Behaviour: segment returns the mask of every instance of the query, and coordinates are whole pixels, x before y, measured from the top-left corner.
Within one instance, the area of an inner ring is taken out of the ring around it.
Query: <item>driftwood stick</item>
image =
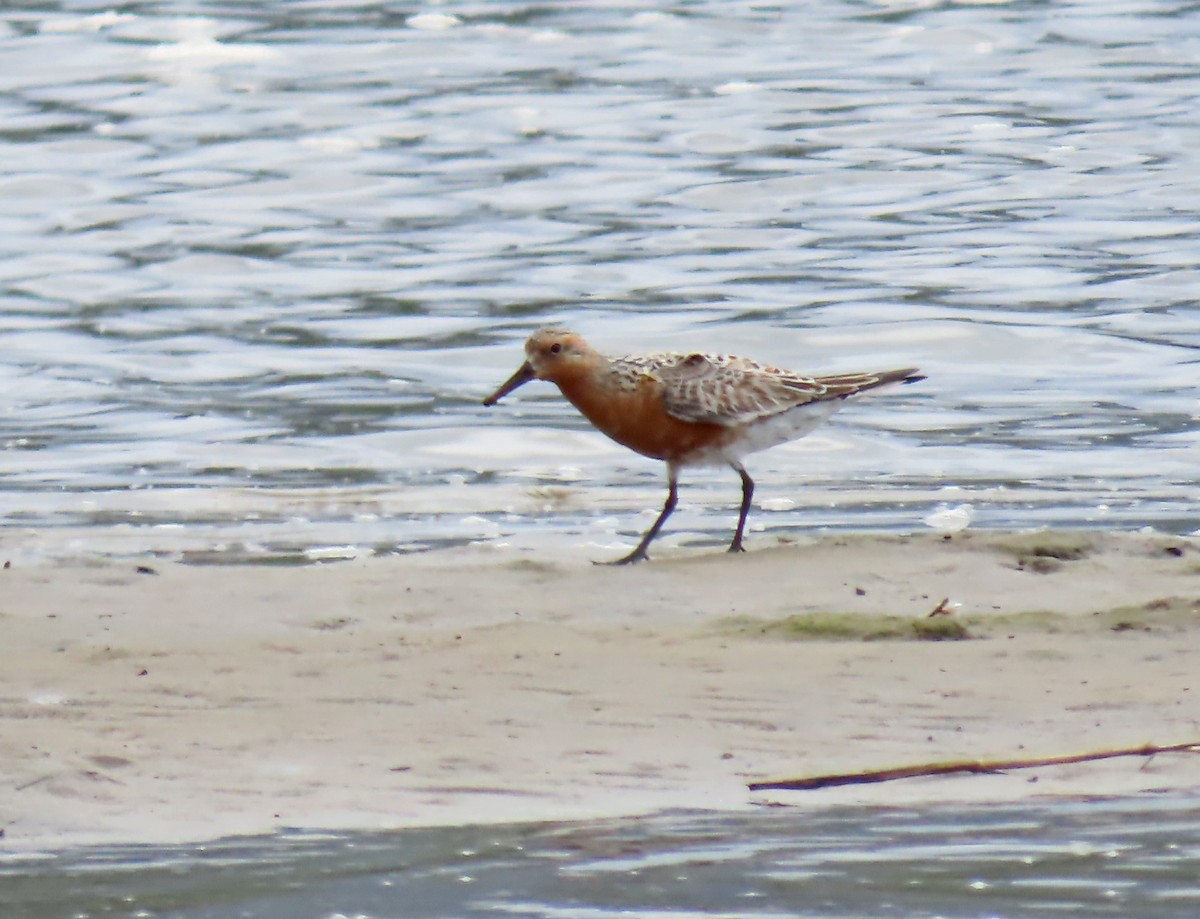
[[[751,791],[768,790],[809,790],[853,784],[869,784],[906,778],[963,773],[985,774],[1027,768],[1077,763],[1126,756],[1152,756],[1159,753],[1182,752],[1200,753],[1200,741],[1168,745],[1146,744],[1138,747],[1114,749],[1086,753],[1046,757],[980,761],[955,761],[923,764],[886,769],[750,783],[748,787]]]

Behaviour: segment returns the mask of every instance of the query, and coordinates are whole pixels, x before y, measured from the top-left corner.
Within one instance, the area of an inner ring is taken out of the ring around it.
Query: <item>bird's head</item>
[[[558,329],[542,329],[530,336],[525,345],[526,360],[508,380],[482,403],[487,406],[493,405],[506,395],[532,379],[558,382],[578,372],[585,366],[594,353],[584,340],[574,332]]]

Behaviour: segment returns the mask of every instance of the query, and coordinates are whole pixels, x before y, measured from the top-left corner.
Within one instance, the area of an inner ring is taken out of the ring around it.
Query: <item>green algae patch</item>
[[[1095,547],[1094,538],[1088,534],[1056,531],[1044,531],[1011,535],[998,540],[995,545],[996,549],[1013,557],[1017,567],[1037,573],[1048,574],[1062,569],[1065,563],[1084,559],[1092,553]]]
[[[912,620],[913,637],[919,640],[930,641],[956,641],[977,637],[969,631],[966,625],[957,619],[950,617],[927,617]]]
[[[1200,598],[1162,597],[1143,604],[1119,607],[1097,613],[1092,616],[1098,626],[1113,632],[1141,631],[1146,632],[1184,632],[1200,627]]]
[[[1014,637],[1018,635],[1077,635],[1115,633],[1175,633],[1200,630],[1200,598],[1164,597],[1144,604],[1119,607],[1087,614],[1065,614],[1045,610],[993,615],[952,615],[915,618],[854,612],[812,612],[771,619],[742,616],[723,619],[717,627],[722,634],[786,641],[947,641]]]
[[[752,617],[735,617],[723,621],[721,631],[748,637],[786,640],[833,641],[960,640],[973,637],[964,624],[949,617],[917,618],[848,612],[813,612],[794,615],[772,620],[757,619]]]

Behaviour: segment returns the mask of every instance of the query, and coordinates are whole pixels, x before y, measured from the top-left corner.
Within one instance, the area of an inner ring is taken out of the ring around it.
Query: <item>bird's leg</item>
[[[738,521],[734,537],[728,549],[729,553],[745,552],[742,544],[744,528],[751,505],[754,488],[754,482],[740,463],[732,463],[732,468],[740,474],[743,487],[743,494]]]
[[[668,466],[668,482],[669,488],[666,500],[658,517],[633,551],[628,555],[613,562],[605,563],[612,565],[624,565],[648,559],[646,550],[676,506],[677,502],[677,471],[674,467]]]

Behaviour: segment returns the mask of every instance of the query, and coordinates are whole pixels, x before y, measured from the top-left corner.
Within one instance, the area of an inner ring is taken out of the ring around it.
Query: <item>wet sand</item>
[[[483,548],[305,567],[222,566],[117,562],[0,570],[4,666],[0,671],[0,847],[24,849],[103,841],[193,840],[291,827],[369,828],[637,814],[671,808],[744,808],[777,802],[810,808],[857,801],[886,805],[932,800],[1015,800],[1031,796],[1200,791],[1200,759],[1184,754],[806,792],[749,793],[747,782],[944,760],[1038,756],[1200,739],[1200,546],[1186,539],[1140,534],[1035,533],[832,537],[741,554],[662,550],[651,563],[631,568],[596,567],[580,556],[533,557]]]

